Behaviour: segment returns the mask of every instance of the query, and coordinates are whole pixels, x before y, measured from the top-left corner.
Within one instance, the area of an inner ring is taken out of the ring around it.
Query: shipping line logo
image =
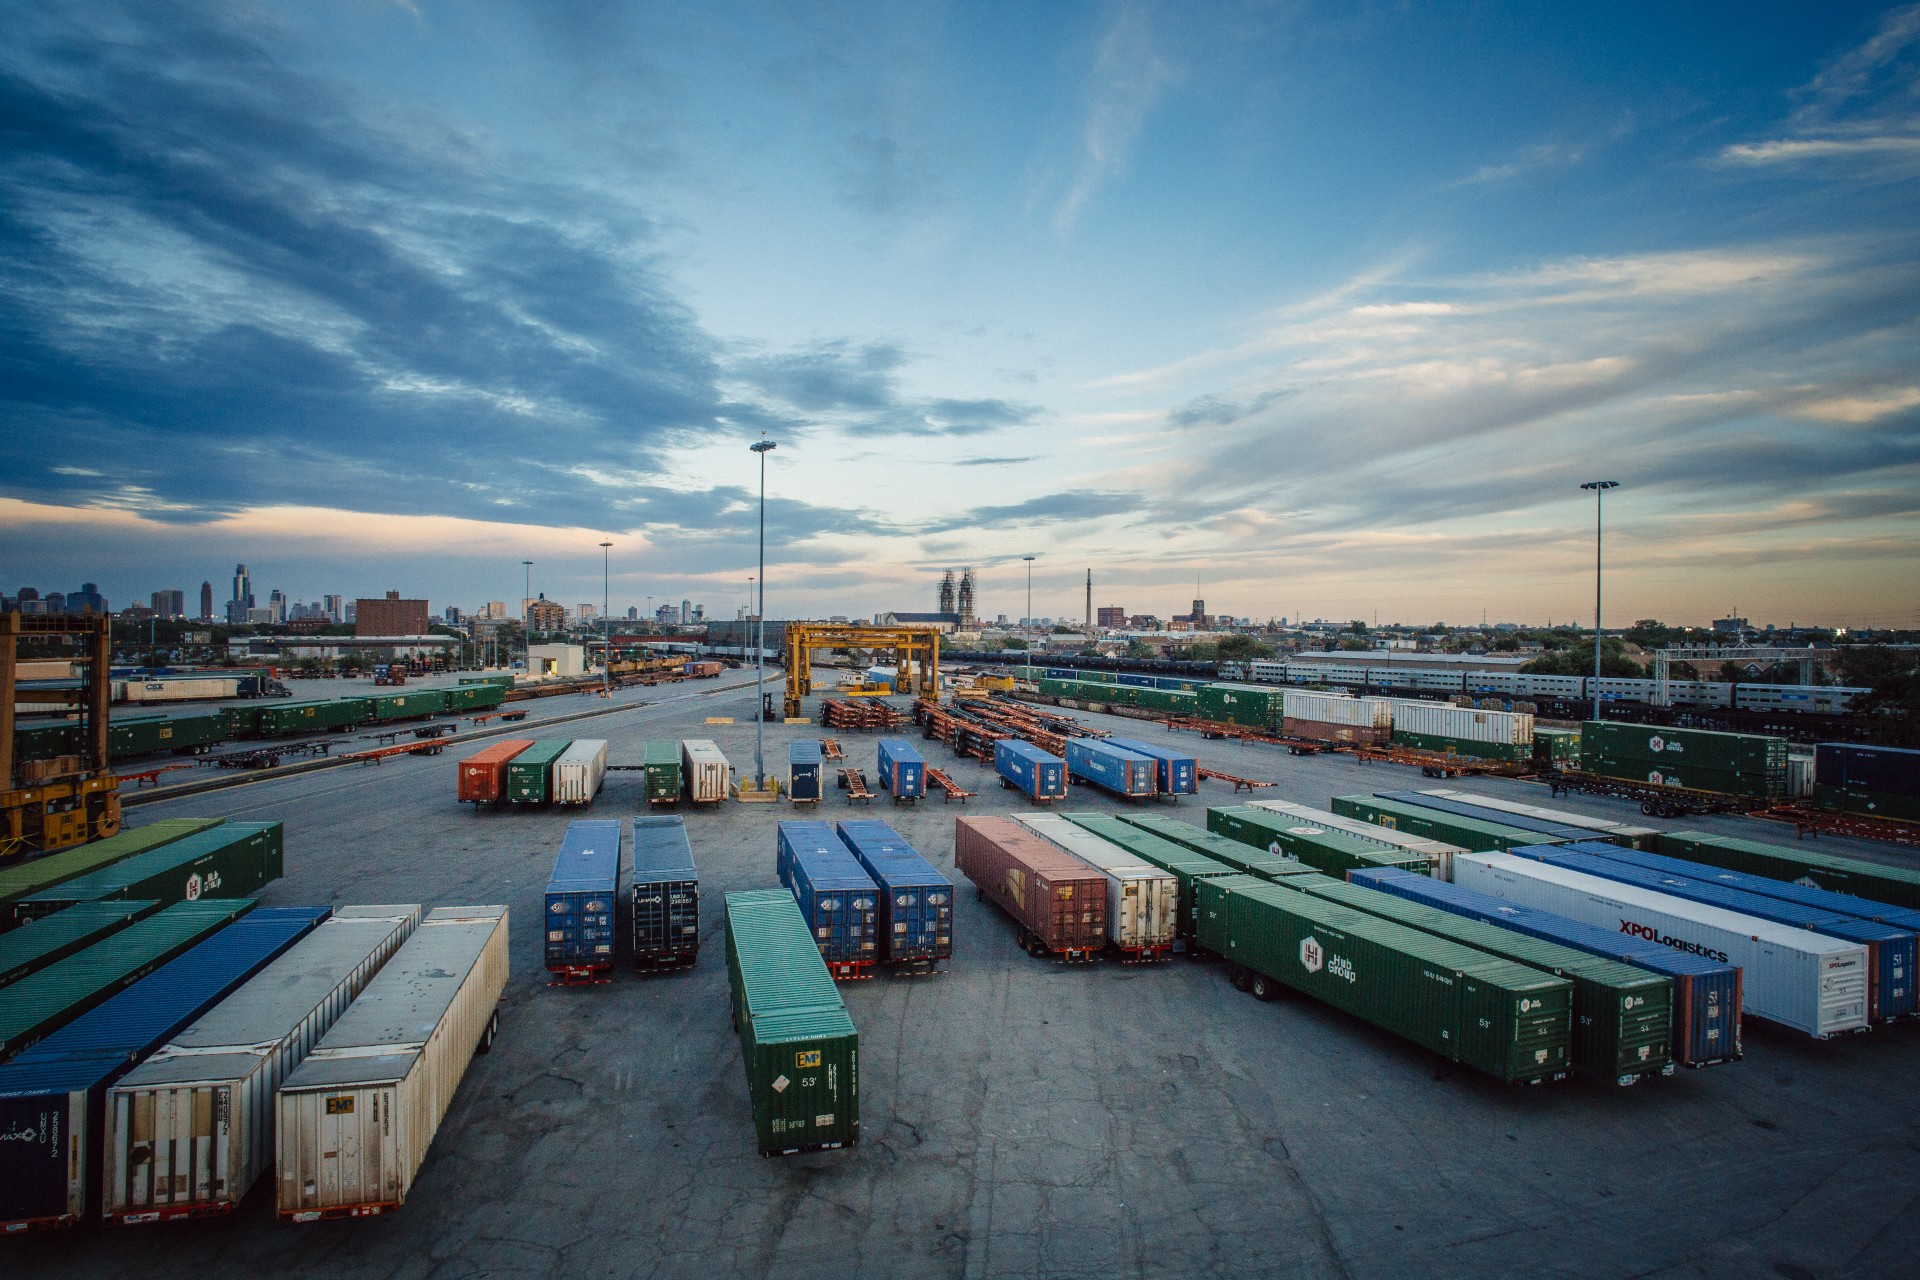
[[[1665,934],[1654,927],[1622,919],[1620,923],[1620,932],[1688,953],[1698,955],[1722,963],[1729,963],[1728,954],[1703,944]]]

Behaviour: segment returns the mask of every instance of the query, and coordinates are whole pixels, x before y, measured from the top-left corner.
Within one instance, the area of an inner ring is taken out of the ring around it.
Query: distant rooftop
[[[1286,661],[1331,664],[1393,665],[1414,669],[1423,668],[1433,670],[1496,670],[1517,668],[1531,659],[1527,656],[1474,654],[1423,653],[1389,650],[1311,652],[1291,654]]]

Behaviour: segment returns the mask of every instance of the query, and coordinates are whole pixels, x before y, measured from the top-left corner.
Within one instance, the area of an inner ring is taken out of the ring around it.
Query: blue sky
[[[753,438],[770,433],[770,613],[798,615],[928,606],[942,569],[977,565],[988,612],[1022,612],[1026,553],[1034,553],[1036,610],[1077,614],[1088,567],[1099,603],[1167,614],[1194,594],[1233,614],[1421,619],[1591,617],[1591,513],[1576,485],[1601,473],[1624,483],[1608,507],[1609,615],[1920,625],[1920,199],[1920,8],[1871,6],[831,5],[364,3],[298,6],[5,4],[0,75],[0,523],[14,577],[47,588],[98,580],[111,599],[226,577],[236,559],[298,598],[396,588],[463,605],[518,596],[523,558],[551,597],[598,600],[601,538],[612,537],[615,604],[689,596],[730,613],[752,572]]]

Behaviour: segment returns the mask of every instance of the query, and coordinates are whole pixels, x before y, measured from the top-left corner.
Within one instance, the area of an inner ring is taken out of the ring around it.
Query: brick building
[[[402,599],[397,591],[387,591],[384,599],[359,598],[355,603],[355,636],[413,636],[426,634],[429,627],[429,603],[423,599]]]

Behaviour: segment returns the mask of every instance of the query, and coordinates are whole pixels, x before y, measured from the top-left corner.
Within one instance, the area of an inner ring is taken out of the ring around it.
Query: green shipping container
[[[79,754],[83,746],[82,734],[77,724],[70,721],[50,721],[41,723],[16,725],[14,741],[16,760],[22,762],[48,760],[59,756]]]
[[[856,1145],[860,1136],[858,1035],[793,896],[784,890],[759,890],[726,894],[726,951],[734,1027],[738,1034],[759,1147],[763,1156]]]
[[[1642,761],[1683,772],[1688,768],[1728,774],[1752,775],[1784,774],[1789,748],[1785,738],[1663,726],[1636,725],[1617,721],[1587,721],[1582,723],[1581,758],[1596,757],[1617,761]]]
[[[1284,710],[1284,691],[1276,687],[1228,683],[1212,683],[1201,687],[1196,696],[1197,714],[1200,718],[1257,729],[1273,729],[1281,726]]]
[[[67,1024],[252,909],[257,904],[244,898],[176,903],[8,987],[0,1001],[0,1060],[5,1060]]]
[[[423,718],[443,713],[449,708],[447,691],[422,689],[404,692],[378,693],[370,695],[365,699],[370,709],[370,719],[376,723]]]
[[[22,898],[13,907],[15,924],[25,924],[87,901],[152,899],[167,904],[204,898],[233,900],[250,894],[283,874],[283,825],[278,822],[264,823],[225,823]]]
[[[1730,772],[1693,765],[1679,760],[1654,761],[1608,757],[1582,752],[1581,771],[1597,776],[1645,784],[1727,795],[1766,798],[1784,796],[1786,789],[1785,769],[1769,772]]]
[[[1774,879],[1799,882],[1905,908],[1920,909],[1920,871],[1814,852],[1799,846],[1788,846],[1698,831],[1661,832],[1658,842],[1660,854]]]
[[[677,806],[681,792],[681,756],[679,742],[672,740],[647,742],[644,749],[643,766],[645,797],[649,805]]]
[[[451,712],[468,712],[487,709],[503,705],[506,690],[497,684],[486,683],[482,684],[465,684],[442,691],[446,698],[446,711]]]
[[[1450,814],[1371,796],[1351,795],[1333,799],[1330,807],[1336,814],[1365,821],[1417,836],[1449,843],[1475,852],[1502,851],[1526,845],[1567,843],[1540,832],[1510,827],[1493,822]]]
[[[1209,826],[1222,836],[1271,852],[1277,844],[1280,856],[1293,860],[1323,874],[1342,879],[1353,869],[1393,867],[1424,875],[1432,871],[1426,857],[1386,848],[1352,834],[1322,828],[1287,815],[1248,807],[1231,807],[1209,810]]]
[[[113,836],[0,870],[0,931],[13,928],[15,903],[25,897],[184,838],[220,826],[221,818],[179,818],[159,820],[143,827],[125,830]]]
[[[1535,758],[1549,763],[1572,767],[1578,763],[1581,738],[1579,730],[1552,728],[1541,728],[1536,726],[1534,733]]]
[[[1442,735],[1417,733],[1395,729],[1391,735],[1391,741],[1396,744],[1419,750],[1479,759],[1519,762],[1532,759],[1534,748],[1531,742],[1518,744],[1481,741]]]
[[[506,798],[514,803],[546,804],[550,797],[552,764],[571,744],[571,740],[551,740],[536,743],[508,762]]]
[[[1672,978],[1359,885],[1333,881],[1296,879],[1288,886],[1570,981],[1572,985],[1572,1061],[1575,1068],[1599,1080],[1628,1086],[1642,1076],[1663,1074],[1669,1070],[1673,990]]]
[[[459,677],[458,686],[470,686],[491,685],[506,690],[511,689],[515,682],[515,677],[509,674],[466,677]]]
[[[231,705],[217,709],[223,721],[224,737],[231,738],[259,736],[262,713],[272,704],[251,703],[243,705]]]
[[[1560,1078],[1571,1069],[1571,982],[1317,897],[1293,887],[1217,880],[1201,882],[1200,944],[1224,956],[1241,969],[1291,987],[1507,1083],[1533,1083]]]
[[[220,709],[197,712],[110,720],[108,734],[109,756],[115,761],[168,752],[185,752],[220,742],[228,738],[227,717]]]
[[[1817,806],[1844,812],[1907,821],[1920,821],[1920,797],[1871,790],[1850,790],[1816,783],[1811,797]]]
[[[142,901],[92,902],[79,904],[32,923],[34,927],[15,929],[0,935],[0,987],[5,987],[79,951],[161,908],[159,901]]]
[[[254,732],[261,736],[271,737],[318,731],[351,728],[366,722],[371,718],[370,700],[361,696],[279,703],[260,707]]]
[[[1177,883],[1177,932],[1183,938],[1192,939],[1198,912],[1197,881],[1246,874],[1240,869],[1195,851],[1149,830],[1122,822],[1113,815],[1094,813],[1063,813],[1067,820],[1175,876]]]

